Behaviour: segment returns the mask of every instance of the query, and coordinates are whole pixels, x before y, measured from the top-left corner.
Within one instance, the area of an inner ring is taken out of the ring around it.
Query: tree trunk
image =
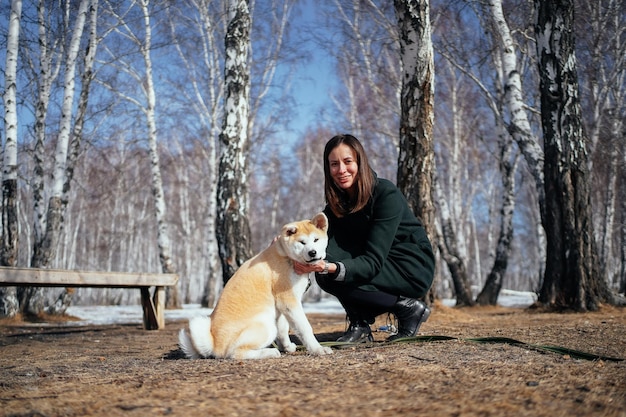
[[[35,117],[34,130],[35,142],[33,156],[33,177],[31,183],[33,198],[33,210],[34,214],[33,225],[33,237],[35,242],[39,242],[43,237],[45,230],[46,207],[44,178],[45,174],[46,130],[46,123],[52,87],[60,72],[61,65],[63,61],[62,50],[59,45],[65,45],[67,33],[63,32],[59,34],[59,41],[50,40],[47,35],[50,33],[51,29],[47,27],[45,4],[43,2],[38,4],[38,25],[39,64],[37,100],[35,107]]]
[[[247,216],[249,207],[248,197],[248,141],[247,130],[249,113],[250,80],[248,60],[250,37],[251,19],[247,0],[229,0],[229,19],[225,40],[226,59],[225,64],[225,98],[223,127],[220,140],[224,148],[220,157],[217,196],[218,203],[217,209],[216,233],[220,255],[224,285],[241,264],[250,258],[250,230]]]
[[[34,256],[39,249],[40,244],[44,239],[46,224],[45,177],[45,156],[46,122],[52,85],[58,76],[61,68],[62,54],[56,43],[49,40],[47,35],[50,29],[46,27],[47,21],[45,17],[46,13],[44,2],[37,5],[39,37],[38,36],[39,53],[38,96],[35,111],[35,120],[34,129],[35,143],[33,155],[33,177],[31,184],[33,195],[33,258],[30,265],[33,265]],[[36,301],[35,314],[39,314],[45,306],[43,302],[43,292],[41,288],[24,287],[18,289],[17,294],[21,304],[20,309],[25,310],[24,303],[32,297]],[[62,32],[60,36],[61,40],[59,43],[64,44],[66,33]]]
[[[600,243],[599,254],[599,269],[601,275],[606,277],[610,284],[613,273],[611,265],[613,233],[616,213],[617,199],[617,193],[619,169],[620,151],[622,151],[619,141],[625,139],[621,134],[623,125],[620,118],[608,111],[607,115],[609,119],[610,128],[608,134],[608,141],[610,149],[606,168],[607,172],[606,185],[606,191],[604,194],[604,211],[600,225],[600,234],[599,239]]]
[[[2,189],[2,246],[0,256],[0,265],[5,266],[17,266],[18,242],[19,231],[18,229],[17,190],[17,179],[4,179]],[[19,303],[17,295],[17,289],[14,287],[0,287],[0,317],[14,317],[19,311]],[[7,166],[5,163],[5,178],[7,178],[6,171]]]
[[[449,194],[445,197],[436,169],[433,175],[433,185],[435,197],[435,203],[439,205],[436,244],[442,258],[448,267],[453,283],[457,305],[474,305],[466,264],[467,266],[468,251],[463,232],[463,210],[462,203],[463,199],[460,185],[463,175],[463,164],[461,160],[462,136],[460,121],[463,117],[462,111],[458,106],[458,96],[457,85],[454,81],[449,88],[451,105],[453,117],[450,136],[451,159],[450,168],[447,173],[448,190]],[[453,205],[451,209],[449,202]]]
[[[535,186],[537,193],[540,213],[543,218],[545,210],[545,199],[543,167],[544,163],[544,155],[538,142],[531,129],[524,100],[520,72],[518,68],[515,44],[503,12],[501,0],[489,0],[488,8],[497,34],[493,37],[500,38],[501,44],[503,73],[504,79],[503,90],[505,94],[505,102],[510,114],[509,132],[518,145],[524,157],[530,171],[535,181]]]
[[[502,84],[502,88],[498,90],[497,103],[493,103],[497,129],[500,133],[499,145],[500,149],[499,168],[502,178],[502,200],[500,214],[499,236],[495,251],[494,262],[483,287],[476,300],[478,305],[496,305],[508,264],[513,236],[513,218],[515,206],[515,177],[517,169],[517,156],[512,157],[512,139],[515,139],[526,158],[527,162],[535,180],[540,213],[544,213],[545,200],[543,186],[543,154],[530,127],[523,98],[520,73],[518,67],[515,46],[508,24],[503,13],[501,0],[489,0],[488,5],[488,14],[493,26],[494,43],[498,46],[494,54],[494,62],[496,63],[498,79]],[[507,110],[510,116],[508,125],[502,107]],[[508,136],[504,129],[504,124],[507,124]]]
[[[98,0],[91,0],[89,8],[90,25],[89,46],[86,54],[84,58],[84,68],[81,77],[81,88],[77,108],[77,112],[75,122],[72,131],[65,170],[62,201],[63,203],[62,212],[63,217],[70,197],[71,185],[77,159],[81,148],[83,127],[86,118],[90,87],[94,77],[93,70],[97,46],[97,16],[98,18],[97,6]],[[74,288],[66,288],[59,296],[54,304],[48,306],[47,312],[51,314],[63,314],[71,304]]]
[[[400,49],[403,72],[402,81],[397,184],[406,197],[414,212],[423,222],[429,237],[434,241],[436,234],[432,185],[433,181],[434,163],[433,125],[434,117],[434,60],[432,44],[428,0],[411,1],[407,0],[396,0],[395,5],[399,28]]]
[[[545,161],[544,171],[545,177],[546,212],[544,223],[547,237],[547,258],[545,276],[539,299],[542,304],[579,311],[596,310],[601,302],[611,302],[612,298],[605,277],[601,275],[598,266],[598,257],[594,236],[590,199],[590,181],[587,162],[588,154],[582,128],[581,109],[578,94],[579,89],[574,50],[573,16],[574,5],[572,0],[534,0],[537,11],[537,24],[535,28],[539,61],[541,104],[541,115],[544,137]]]
[[[620,265],[618,279],[618,292],[621,294],[626,295],[626,184],[622,180],[621,189],[621,198],[620,209],[622,214],[621,219],[621,224],[618,241],[619,239],[620,255],[619,253],[620,261]],[[622,173],[626,172],[626,151],[622,155],[622,167],[621,171]],[[626,138],[622,133],[621,139],[623,142]],[[622,179],[626,175],[622,174]]]
[[[145,37],[145,43],[141,49],[146,69],[145,86],[147,104],[145,111],[148,133],[152,194],[155,207],[155,214],[157,225],[157,241],[162,273],[174,273],[175,269],[171,255],[171,244],[166,216],[167,208],[164,195],[158,147],[156,119],[156,96],[152,69],[151,48],[152,30],[150,20],[149,0],[140,1],[144,21]],[[166,288],[166,308],[180,308],[181,304],[178,295],[178,286]]]
[[[22,2],[18,0],[12,0],[7,43],[5,73],[5,90],[3,98],[5,112],[4,123],[6,140],[3,152],[2,193],[2,241],[0,249],[0,266],[17,266],[19,228],[18,223],[17,164],[17,104],[16,97],[17,87],[16,83],[20,25],[22,10]],[[19,312],[19,304],[15,287],[0,287],[0,317],[13,317]]]
[[[201,280],[198,284],[202,289],[201,305],[205,307],[213,307],[217,301],[222,284],[222,279],[217,273],[220,269],[219,253],[215,231],[216,196],[217,180],[217,143],[221,128],[222,106],[224,90],[224,77],[220,76],[221,66],[225,60],[223,48],[218,45],[218,39],[222,40],[224,36],[217,36],[217,28],[222,26],[222,15],[213,11],[221,6],[211,2],[212,7],[206,7],[210,3],[194,2],[192,6],[192,13],[199,15],[198,19],[194,19],[191,27],[185,30],[184,35],[194,37],[196,48],[189,53],[179,46],[184,44],[178,37],[175,27],[186,19],[186,15],[173,14],[169,21],[172,26],[171,30],[177,47],[178,56],[190,73],[197,73],[195,77],[180,79],[182,92],[184,85],[191,85],[194,94],[186,97],[186,101],[206,132],[206,146],[201,149],[206,158],[207,174],[203,181],[209,184],[209,190],[203,198],[206,207],[203,211],[207,214],[202,229],[194,231],[197,236],[206,236],[201,256],[205,259],[201,262],[195,259],[194,264],[199,265]],[[175,8],[168,8],[168,13],[175,12]],[[194,35],[189,35],[190,29]]]
[[[620,234],[619,238],[620,244],[620,256],[621,266],[619,272],[619,290],[618,290],[620,294],[626,294],[626,197],[622,199],[621,207],[622,211],[622,226],[620,229]],[[626,156],[623,158],[626,159]]]
[[[397,185],[406,197],[415,215],[421,220],[434,248],[436,247],[435,213],[432,188],[435,163],[433,137],[434,107],[434,56],[431,38],[429,0],[394,0],[399,29],[400,52],[402,68],[401,111],[400,116]],[[431,301],[436,298],[433,288],[426,297]]]
[[[476,300],[477,304],[482,305],[496,305],[499,293],[502,287],[504,277],[507,269],[513,235],[513,217],[515,205],[515,176],[517,164],[517,158],[511,161],[512,144],[510,139],[502,134],[501,145],[500,168],[502,176],[503,190],[500,222],[501,220],[498,242],[496,248],[494,263],[485,283]]]
[[[440,253],[447,265],[452,278],[455,292],[457,306],[470,306],[474,305],[471,289],[465,264],[463,258],[459,253],[456,242],[457,237],[447,204],[442,192],[436,174],[434,177],[434,184],[436,199],[440,209],[441,229],[437,240]]]
[[[75,94],[75,83],[76,63],[89,5],[91,0],[82,0],[79,6],[76,17],[65,63],[65,69],[63,89],[63,98],[61,110],[62,114],[55,152],[55,159],[52,176],[50,196],[46,213],[45,232],[41,238],[35,240],[35,246],[33,250],[32,266],[39,268],[49,268],[55,259],[63,221],[63,212],[68,202],[63,198],[65,181],[67,170],[67,163],[74,98]],[[29,314],[37,315],[42,313],[45,307],[44,294],[42,288],[30,288],[25,290],[21,302],[23,311]],[[62,303],[66,304],[69,300],[63,299]],[[67,294],[71,294],[73,290],[68,289]]]

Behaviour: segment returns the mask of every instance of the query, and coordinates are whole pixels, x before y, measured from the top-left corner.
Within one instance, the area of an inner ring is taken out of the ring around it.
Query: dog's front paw
[[[329,347],[319,345],[319,346],[316,347],[308,350],[308,352],[312,355],[318,356],[332,354],[333,352],[331,348]]]
[[[292,353],[296,351],[297,347],[295,343],[291,342],[289,343],[283,348],[284,352],[288,353]]]

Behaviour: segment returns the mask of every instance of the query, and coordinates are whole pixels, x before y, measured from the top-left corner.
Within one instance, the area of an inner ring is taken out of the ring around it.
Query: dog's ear
[[[282,234],[287,237],[289,237],[297,233],[297,229],[296,225],[292,223],[293,224],[288,224],[284,226],[282,230]]]
[[[311,219],[311,223],[313,223],[317,228],[322,230],[327,233],[328,227],[328,219],[326,215],[322,212],[321,212],[317,214]]]

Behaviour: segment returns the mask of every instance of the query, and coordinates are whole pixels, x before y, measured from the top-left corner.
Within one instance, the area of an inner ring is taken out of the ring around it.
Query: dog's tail
[[[197,316],[189,320],[189,334],[183,329],[180,330],[179,335],[179,343],[180,347],[188,358],[192,359],[207,358],[212,356],[213,352],[213,338],[211,332],[211,319],[208,317]]]

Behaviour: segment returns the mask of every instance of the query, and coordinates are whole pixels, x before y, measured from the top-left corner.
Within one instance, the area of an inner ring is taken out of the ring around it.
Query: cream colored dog
[[[326,257],[328,219],[322,212],[310,219],[287,224],[283,227],[280,235],[274,243],[241,266],[226,284],[215,308],[210,316],[192,318],[189,323],[189,335],[182,328],[179,334],[179,345],[189,358],[211,357],[216,358],[254,359],[281,357],[280,351],[295,352],[297,346],[289,339],[289,326],[291,325],[310,354],[321,355],[333,353],[331,349],[320,345],[304,312],[301,299],[309,284],[308,274],[300,275],[295,273],[292,260],[302,263],[314,263]],[[279,349],[267,347],[276,340]]]

